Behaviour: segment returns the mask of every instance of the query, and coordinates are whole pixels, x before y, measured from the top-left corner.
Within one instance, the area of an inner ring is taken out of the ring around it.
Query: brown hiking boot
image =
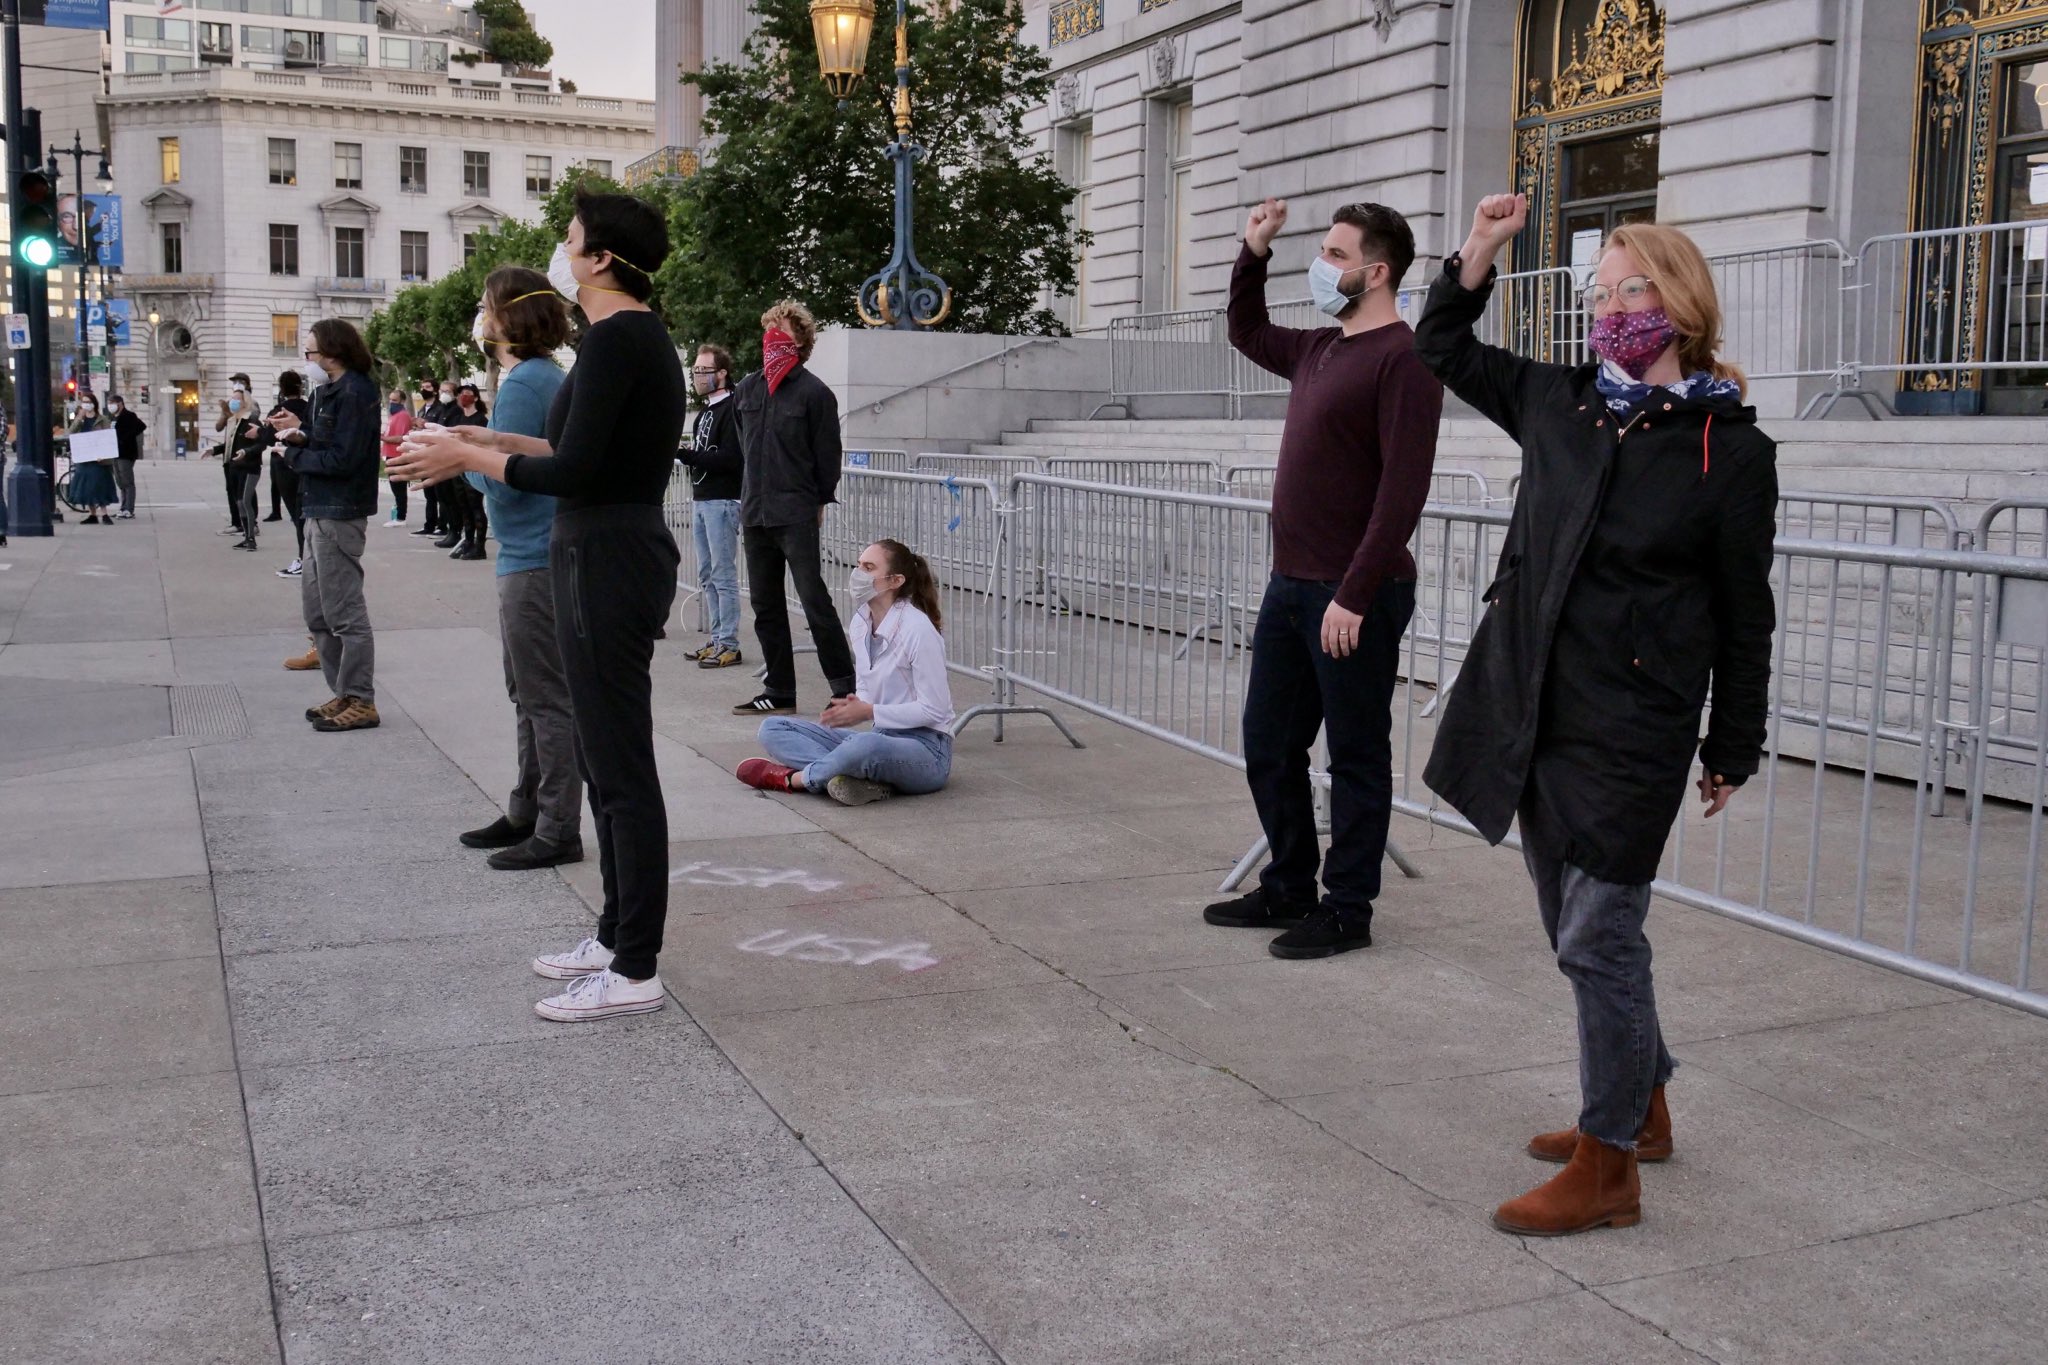
[[[346,707],[348,699],[344,697],[337,697],[317,706],[308,708],[305,713],[305,718],[310,722],[316,723],[334,716]]]
[[[317,648],[310,649],[304,654],[287,659],[284,663],[284,668],[291,671],[310,671],[319,669],[321,665]]]
[[[1568,1165],[1549,1181],[1518,1198],[1502,1204],[1492,1216],[1493,1225],[1504,1232],[1530,1236],[1564,1236],[1605,1226],[1628,1227],[1640,1221],[1640,1188],[1636,1152],[1608,1146],[1582,1133]]]
[[[314,723],[314,729],[324,732],[335,732],[378,727],[380,723],[378,712],[372,703],[358,698],[350,697],[344,699],[345,704],[341,710]]]
[[[1644,1121],[1637,1135],[1636,1155],[1639,1162],[1662,1162],[1670,1159],[1674,1151],[1672,1123],[1665,1097],[1665,1088],[1661,1085],[1654,1088]],[[1580,1131],[1575,1127],[1542,1134],[1531,1139],[1526,1148],[1528,1154],[1540,1160],[1562,1163],[1570,1160],[1577,1146]]]

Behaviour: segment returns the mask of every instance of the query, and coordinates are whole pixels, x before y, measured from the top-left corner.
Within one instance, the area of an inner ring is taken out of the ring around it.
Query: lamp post
[[[82,143],[82,134],[75,129],[73,146],[67,149],[51,146],[48,150],[48,170],[53,180],[60,178],[58,156],[69,155],[74,162],[73,195],[76,207],[80,255],[75,305],[78,316],[76,332],[78,380],[81,392],[93,388],[89,358],[87,320],[91,303],[87,286],[88,271],[98,263],[98,247],[95,240],[93,215],[84,191],[83,160],[93,153]],[[98,165],[95,184],[103,192],[111,188],[112,180],[106,148],[97,149]],[[112,387],[111,322],[109,318],[107,349],[108,387]],[[101,297],[105,297],[105,269],[101,267]]]
[[[913,167],[928,153],[911,139],[910,69],[907,41],[907,0],[895,0],[896,89],[894,104],[895,137],[885,152],[895,167],[894,244],[890,262],[863,283],[855,306],[866,325],[907,330],[938,325],[951,313],[951,287],[917,261],[913,241]],[[822,76],[835,96],[844,101],[863,75],[875,14],[874,0],[811,0],[810,8]]]

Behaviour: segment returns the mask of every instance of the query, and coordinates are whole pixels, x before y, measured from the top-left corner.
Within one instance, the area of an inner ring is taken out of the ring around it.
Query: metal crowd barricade
[[[1042,466],[1036,456],[935,452],[914,456],[908,472],[1001,480],[1015,473],[1038,472]]]
[[[1708,257],[1723,315],[1722,357],[1742,367],[1751,381],[1840,377],[1848,331],[1848,287],[1856,261],[1843,244],[1828,238],[1790,244],[1720,253]]]
[[[1482,343],[1505,347],[1516,354],[1544,362],[1575,365],[1587,359],[1586,337],[1589,322],[1579,303],[1577,284],[1573,270],[1564,267],[1500,274],[1484,311],[1473,332]]]
[[[1043,471],[1051,476],[1085,482],[1104,483],[1169,491],[1207,493],[1223,492],[1223,476],[1216,461],[1205,458],[1161,456],[1157,457],[1110,457],[1060,456],[1045,459]]]
[[[2041,743],[2048,726],[2043,714],[2044,686],[2048,686],[2048,587],[2014,581],[2002,585],[1998,599],[1987,604],[1995,616],[1977,680],[1985,744],[1994,757],[2012,758]],[[2013,499],[1996,502],[1982,514],[1974,536],[1979,549],[2048,563],[2048,499]]]
[[[1854,316],[1843,393],[1893,404],[1894,394],[1879,393],[1868,387],[1871,376],[1889,376],[1894,386],[1933,394],[2001,382],[2039,385],[2048,375],[2048,222],[2023,222],[1940,229],[1873,237],[1863,244],[1857,260]]]
[[[879,448],[845,449],[842,455],[842,464],[848,468],[895,472],[909,472],[912,468],[911,458],[907,451],[900,449]]]
[[[1109,328],[1112,400],[1120,401],[1135,397],[1225,396],[1230,394],[1234,353],[1228,342],[1226,321],[1220,309],[1200,309],[1171,312],[1139,314],[1112,320]]]

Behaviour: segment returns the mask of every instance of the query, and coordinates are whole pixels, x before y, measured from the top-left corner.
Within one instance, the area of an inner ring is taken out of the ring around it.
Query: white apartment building
[[[208,64],[187,69],[111,76],[106,101],[117,190],[125,197],[126,265],[115,290],[134,302],[134,343],[117,355],[115,384],[126,392],[149,392],[149,419],[168,447],[171,423],[160,420],[166,401],[176,404],[180,433],[196,450],[201,406],[210,413],[230,374],[247,371],[267,392],[269,375],[300,365],[304,330],[320,317],[366,318],[406,284],[437,278],[459,263],[474,232],[507,220],[531,220],[561,175],[579,164],[612,175],[653,148],[652,102],[473,84],[407,70],[293,70]]]
[[[112,0],[109,25],[110,71],[115,74],[185,71],[214,66],[266,69],[318,69],[327,67],[460,75],[466,64],[486,63],[481,22],[466,8],[423,0],[187,0],[169,16],[155,0]]]

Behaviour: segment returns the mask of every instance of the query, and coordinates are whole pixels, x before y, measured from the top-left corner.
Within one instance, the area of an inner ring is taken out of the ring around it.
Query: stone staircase
[[[1847,421],[1779,421],[1764,424],[1779,442],[1779,482],[1784,490],[1881,497],[1937,499],[1954,507],[1966,528],[1986,504],[2006,498],[2048,498],[2048,422],[2040,418],[1977,417]],[[1208,457],[1220,466],[1269,464],[1276,460],[1282,426],[1278,420],[1035,420],[1026,431],[1005,433],[1000,442],[972,445],[973,453],[1050,457],[1129,458]],[[1443,423],[1437,456],[1438,469],[1463,469],[1482,474],[1496,493],[1504,493],[1520,466],[1517,448],[1491,424],[1479,418],[1450,417]]]

